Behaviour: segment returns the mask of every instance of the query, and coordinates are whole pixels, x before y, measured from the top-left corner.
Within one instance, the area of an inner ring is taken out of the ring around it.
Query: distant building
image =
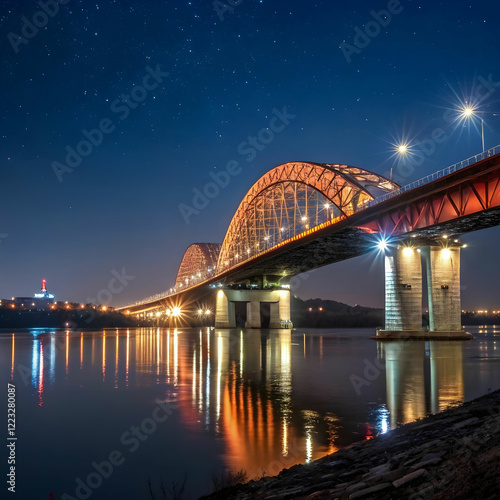
[[[47,292],[46,284],[46,280],[44,278],[42,281],[42,287],[40,293],[35,293],[33,297],[13,297],[11,301],[9,301],[9,305],[16,307],[14,308],[27,309],[44,310],[49,309],[51,305],[55,303],[55,295]]]
[[[55,299],[55,298],[54,294],[51,294],[47,292],[46,283],[46,279],[42,279],[42,288],[40,293],[36,293],[34,294],[34,298],[41,299]]]

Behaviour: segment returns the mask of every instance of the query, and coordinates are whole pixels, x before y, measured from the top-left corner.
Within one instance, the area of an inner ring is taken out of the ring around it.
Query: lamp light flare
[[[451,257],[451,253],[449,249],[448,248],[444,248],[441,252],[442,257],[445,259],[449,259]]]
[[[385,240],[381,240],[377,245],[380,250],[384,250],[387,249],[388,246],[386,241]]]
[[[475,111],[475,109],[469,105],[466,105],[462,110],[462,115],[466,118],[468,118],[474,115]]]
[[[468,120],[472,118],[473,117],[477,116],[477,108],[476,108],[471,105],[466,103],[466,105],[461,109],[461,113],[460,115],[463,120]],[[480,116],[478,117],[481,122],[481,130],[482,148],[483,153],[485,150],[484,121]]]

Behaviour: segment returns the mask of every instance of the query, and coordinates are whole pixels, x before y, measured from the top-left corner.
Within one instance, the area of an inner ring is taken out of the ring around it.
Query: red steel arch
[[[241,202],[230,223],[223,242],[217,265],[218,274],[292,237],[327,221],[352,215],[358,208],[372,200],[377,195],[399,188],[397,184],[377,174],[359,168],[346,165],[303,162],[290,162],[275,167],[262,176],[250,189]]]
[[[194,284],[205,280],[215,274],[219,253],[222,245],[218,243],[195,243],[188,247],[184,254],[177,274],[175,288],[190,286]]]

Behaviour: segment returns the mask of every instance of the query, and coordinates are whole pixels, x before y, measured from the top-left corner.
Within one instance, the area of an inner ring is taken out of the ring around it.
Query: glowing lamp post
[[[477,115],[476,110],[476,109],[472,107],[469,104],[462,109],[461,114],[462,117],[467,120],[473,118],[474,116],[478,116],[481,122],[481,127],[482,149],[483,154],[485,150],[484,131],[484,122],[482,118]]]

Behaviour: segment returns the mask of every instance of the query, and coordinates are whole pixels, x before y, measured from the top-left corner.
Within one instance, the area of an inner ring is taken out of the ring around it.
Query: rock
[[[330,474],[325,474],[321,476],[321,479],[331,479],[337,476],[337,474],[333,473],[328,473]]]
[[[390,469],[390,462],[388,461],[380,465],[376,466],[371,469],[370,468],[370,473],[379,473]]]
[[[346,461],[342,460],[334,460],[336,461],[327,462],[324,464],[330,467],[345,468],[348,464]]]
[[[430,459],[424,460],[416,464],[411,467],[413,469],[419,469],[425,467],[439,464],[443,460],[440,458],[434,458]]]
[[[480,420],[479,418],[475,417],[459,422],[453,425],[452,428],[453,430],[460,429],[464,427],[478,423]]]
[[[307,465],[297,465],[283,471],[275,478],[266,477],[261,480],[213,494],[209,498],[214,500],[222,498],[230,500],[286,500],[290,499],[331,500],[390,498],[420,500],[427,498],[449,499],[454,498],[497,498],[500,473],[497,466],[500,453],[500,390],[464,405],[404,426],[370,440],[355,445]]]
[[[419,469],[404,476],[397,480],[393,481],[392,485],[397,488],[401,487],[401,486],[421,477],[425,475],[426,471],[425,469]]]
[[[330,488],[334,485],[332,481],[329,481],[325,482],[311,485],[308,487],[304,487],[303,491],[304,495],[312,492],[326,489]]]
[[[390,483],[385,483],[378,485],[374,486],[361,490],[359,490],[355,492],[349,496],[349,500],[355,499],[357,498],[361,498],[365,496],[380,492],[387,489],[392,488],[392,484]]]
[[[345,493],[351,493],[359,489],[365,488],[369,486],[367,483],[363,482],[359,482],[354,484],[353,484],[348,487],[345,489]]]
[[[341,479],[344,481],[348,481],[357,477],[366,471],[364,469],[362,470],[358,469],[356,470],[347,472],[340,475],[339,474],[339,479]]]

